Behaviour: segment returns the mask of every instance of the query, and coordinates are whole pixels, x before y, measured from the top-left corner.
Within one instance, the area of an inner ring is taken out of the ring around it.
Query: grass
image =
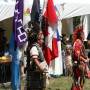
[[[47,86],[46,90],[70,90],[72,83],[72,78],[71,77],[67,77],[61,76],[57,78],[52,78],[51,77],[49,86]],[[86,79],[84,87],[84,90],[90,90],[90,79]],[[9,84],[8,86],[5,87],[1,86],[0,85],[0,90],[11,90],[11,88]],[[25,81],[23,79],[21,85],[21,90],[24,90]]]
[[[71,84],[72,80],[70,77],[63,77],[63,76],[59,78],[54,78],[50,80],[50,84],[47,88],[46,90],[70,90],[71,86],[72,82]]]
[[[65,77],[63,76],[59,78],[55,78],[50,80],[50,84],[47,88],[46,90],[72,90],[70,89],[72,85],[72,78],[70,77]],[[86,79],[85,81],[84,90],[90,90],[90,79]]]

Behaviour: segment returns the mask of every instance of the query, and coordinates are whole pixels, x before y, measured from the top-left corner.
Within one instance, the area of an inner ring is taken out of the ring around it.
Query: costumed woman
[[[85,54],[84,40],[84,36],[83,27],[79,25],[79,26],[76,27],[74,32],[73,35],[74,42],[73,43],[73,55],[72,53],[73,61],[73,76],[74,82],[72,86],[72,89],[70,90],[83,90],[83,88],[85,80],[86,68],[87,56]]]
[[[44,90],[46,86],[45,83],[46,78],[45,74],[47,71],[48,70],[47,65],[45,62],[45,60],[43,54],[43,50],[42,52],[43,47],[44,37],[42,31],[40,29],[39,25],[35,22],[30,22],[28,23],[29,29],[28,36],[28,40],[27,55],[27,66],[26,70],[27,74],[27,90]]]

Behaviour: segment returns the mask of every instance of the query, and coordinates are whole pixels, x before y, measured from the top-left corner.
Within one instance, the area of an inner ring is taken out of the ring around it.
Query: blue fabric
[[[57,36],[57,41],[60,41],[61,39],[61,37],[60,37],[58,29],[56,30]]]
[[[20,90],[20,59],[18,58],[19,56],[19,51],[17,47],[16,51],[13,52],[12,61],[12,70],[11,68],[12,72],[12,80],[11,78],[12,82],[12,90]]]
[[[20,90],[20,62],[19,53],[19,49],[17,48],[15,49],[14,35],[12,32],[10,42],[10,47],[9,51],[12,57],[11,71],[11,80],[12,90]]]

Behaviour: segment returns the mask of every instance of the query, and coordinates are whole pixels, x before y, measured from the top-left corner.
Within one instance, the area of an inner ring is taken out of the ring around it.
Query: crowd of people
[[[40,27],[38,23],[33,21],[34,22],[30,21],[28,24],[28,28],[27,32],[28,38],[27,44],[28,43],[26,47],[27,47],[26,50],[23,48],[22,49],[22,56],[20,61],[21,61],[20,65],[21,69],[21,78],[25,78],[24,81],[26,78],[26,90],[45,90],[46,86],[46,79],[51,76],[48,75],[48,73],[49,67],[46,62],[43,53],[44,41],[44,37],[43,32]],[[85,90],[83,89],[84,85],[86,76],[87,77],[90,77],[90,75],[88,76],[88,72],[90,68],[90,53],[89,51],[87,55],[84,43],[84,36],[83,27],[80,25],[76,27],[72,35],[72,40],[70,40],[70,38],[68,36],[64,35],[62,40],[61,43],[63,43],[64,49],[62,49],[63,55],[64,55],[63,62],[63,71],[64,69],[63,75],[68,76],[72,76],[73,80],[73,81],[72,85],[71,90],[75,90],[76,87],[79,90]],[[88,47],[90,50],[90,33],[89,32],[87,39]],[[6,51],[5,54],[6,56]]]
[[[26,82],[27,80],[26,86],[27,90],[44,90],[46,87],[46,81],[45,83],[47,76],[48,70],[48,66],[45,61],[45,59],[43,53],[44,40],[44,36],[42,30],[41,30],[39,25],[37,24],[39,23],[33,22],[29,22],[28,24],[30,31],[29,29],[27,33],[28,37],[28,45],[26,51],[24,53],[26,56],[27,57],[26,62],[27,63],[24,67],[24,62],[20,65],[22,66],[21,68],[21,72],[22,76],[26,76]],[[72,85],[71,90],[75,90],[76,87],[79,90],[83,90],[83,88],[85,81],[85,77],[88,77],[89,65],[90,54],[89,52],[87,56],[86,53],[86,52],[84,44],[84,35],[83,28],[80,24],[78,27],[76,27],[73,33],[73,40],[71,43],[70,40],[68,37],[65,37],[65,42],[62,42],[65,46],[64,50],[65,60],[63,60],[64,64],[64,75],[67,76],[71,76],[73,77],[73,81]],[[88,40],[88,45],[90,41],[89,42],[89,37],[87,38]],[[23,74],[27,73],[26,74],[26,75]]]

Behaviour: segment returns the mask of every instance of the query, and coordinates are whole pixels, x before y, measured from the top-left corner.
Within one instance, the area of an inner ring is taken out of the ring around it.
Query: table
[[[12,82],[11,81],[11,57],[2,56],[1,58],[0,56],[0,83]]]

